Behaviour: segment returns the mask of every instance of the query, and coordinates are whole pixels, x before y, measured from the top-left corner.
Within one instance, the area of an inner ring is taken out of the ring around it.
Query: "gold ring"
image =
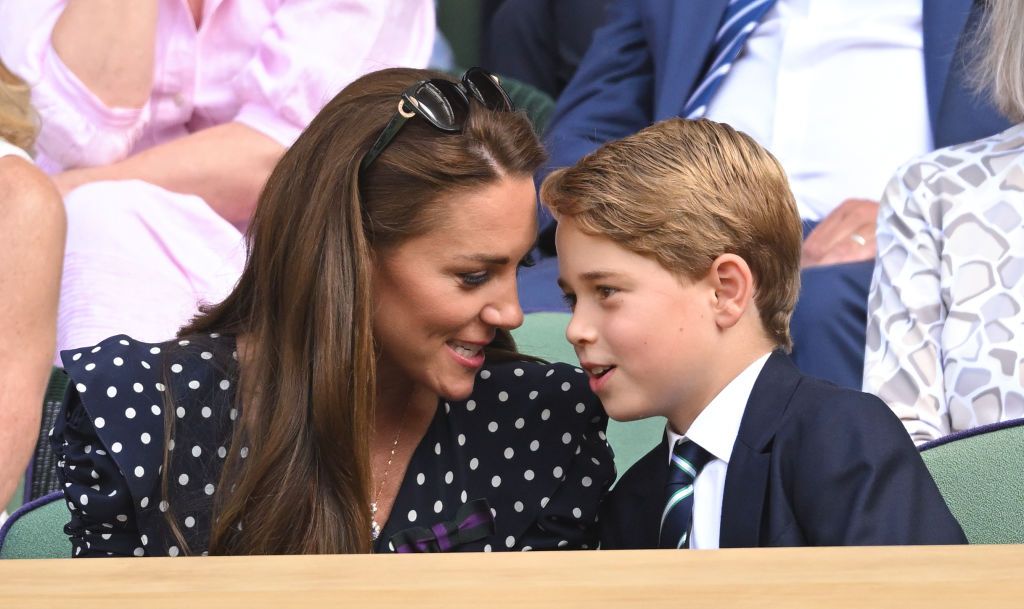
[[[866,245],[867,241],[863,236],[858,233],[852,233],[849,238],[859,245],[862,246]]]

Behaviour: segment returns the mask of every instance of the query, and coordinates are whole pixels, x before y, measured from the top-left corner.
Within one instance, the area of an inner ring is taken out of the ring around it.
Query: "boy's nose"
[[[572,345],[576,346],[593,342],[596,335],[592,325],[578,311],[573,313],[565,333],[567,339]]]

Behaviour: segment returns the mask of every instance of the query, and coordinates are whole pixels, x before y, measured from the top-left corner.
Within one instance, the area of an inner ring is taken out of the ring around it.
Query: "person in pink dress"
[[[68,230],[58,321],[57,350],[93,343],[117,330],[147,340],[172,334],[195,313],[197,303],[218,301],[233,288],[245,259],[242,235],[263,184],[278,159],[318,111],[339,89],[366,72],[390,66],[426,66],[436,30],[432,0],[38,0],[0,3],[0,57],[32,86],[32,99],[41,118],[37,161],[65,194]]]

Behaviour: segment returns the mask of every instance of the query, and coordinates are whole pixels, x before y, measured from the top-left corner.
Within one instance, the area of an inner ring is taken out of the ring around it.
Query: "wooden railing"
[[[992,609],[1024,607],[1024,546],[760,549],[693,551],[552,552],[546,553],[361,556],[322,556],[1,561],[0,566],[0,608],[46,607],[103,609],[172,607],[190,609],[201,607],[257,609],[262,607],[479,608],[517,607],[571,609],[680,607],[700,609],[789,608],[935,609],[944,607]]]

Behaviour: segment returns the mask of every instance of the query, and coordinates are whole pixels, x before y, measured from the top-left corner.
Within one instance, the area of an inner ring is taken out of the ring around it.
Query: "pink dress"
[[[113,163],[140,151],[208,127],[235,121],[262,132],[287,147],[335,93],[360,75],[389,66],[425,67],[431,52],[435,28],[433,0],[206,0],[198,30],[186,0],[159,0],[155,78],[150,98],[141,109],[107,107],[64,65],[50,44],[50,34],[65,5],[65,0],[0,2],[0,59],[33,86],[33,101],[41,118],[36,161],[47,172]],[[246,256],[240,230],[219,216],[200,197],[172,192],[140,180],[93,182],[72,191],[65,199],[68,215],[68,235],[58,323],[58,350],[94,343],[120,331],[153,342],[170,336],[195,313],[198,302],[218,302],[232,289]]]

